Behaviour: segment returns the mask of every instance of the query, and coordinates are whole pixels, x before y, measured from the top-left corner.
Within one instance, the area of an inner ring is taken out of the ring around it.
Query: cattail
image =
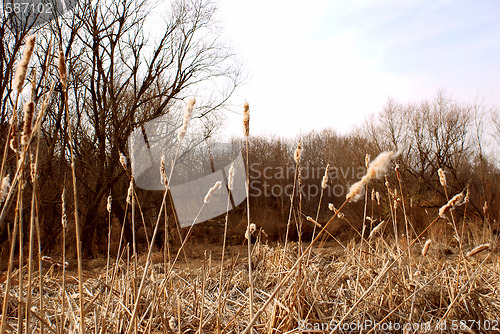
[[[228,176],[228,189],[231,190],[233,189],[234,173],[234,163],[231,163],[231,165],[229,169]]]
[[[421,254],[425,257],[427,254],[429,250],[431,242],[431,239],[427,239],[423,246]]]
[[[167,186],[168,182],[166,173],[165,162],[165,158],[162,154],[160,168],[161,179],[161,183],[165,185],[165,187]]]
[[[306,219],[316,225],[317,227],[321,228],[324,227],[312,218],[313,217],[308,216],[307,215]]]
[[[483,207],[483,212],[486,217],[488,210],[488,205],[487,201],[485,201]]]
[[[110,194],[107,198],[107,204],[106,208],[109,214],[110,212],[111,214],[112,208],[112,197]]]
[[[374,188],[372,188],[371,197],[371,198],[372,203],[375,199],[375,192]]]
[[[22,90],[25,79],[30,59],[33,53],[35,45],[35,35],[32,35],[26,38],[26,44],[24,52],[23,57],[17,66],[13,84],[15,90],[20,94]]]
[[[456,195],[451,199],[450,199],[448,203],[439,209],[439,216],[442,217],[444,216],[447,211],[459,205],[463,204],[464,194],[462,193],[460,193]]]
[[[253,223],[252,222],[249,226],[249,229],[246,231],[245,236],[246,239],[249,239],[252,234],[256,231],[256,225]]]
[[[447,185],[445,172],[440,168],[438,170],[438,174],[440,183],[443,187],[447,187],[445,186]]]
[[[36,159],[33,153],[32,155],[31,153],[30,158],[30,174],[32,182],[34,182],[37,175],[36,174]]]
[[[221,185],[221,181],[217,181],[212,188],[210,188],[206,195],[204,199],[204,203],[208,203],[210,199],[213,195],[215,192],[215,191],[219,189]]]
[[[328,175],[330,167],[330,164],[327,164],[325,171],[325,173],[322,180],[322,184],[321,185],[323,189],[325,189],[327,185],[328,181]]]
[[[62,212],[61,221],[63,229],[65,229],[67,226],[67,219],[66,200],[66,189],[64,186],[61,196],[61,204]]]
[[[246,102],[244,103],[243,120],[243,128],[245,137],[248,137],[249,135],[249,125],[250,117],[249,110],[249,106],[248,102]]]
[[[371,156],[368,154],[366,154],[365,157],[365,167],[368,168],[369,168],[370,160]]]
[[[65,92],[67,88],[67,73],[66,62],[64,54],[62,50],[59,50],[58,69],[61,83],[63,91]]]
[[[491,247],[490,243],[485,243],[487,244],[483,244],[476,247],[470,251],[466,253],[466,257],[470,257],[475,255],[481,252],[490,248]]]
[[[301,157],[302,149],[301,142],[299,141],[298,145],[294,153],[294,159],[297,164],[299,163]]]
[[[31,136],[32,132],[32,125],[34,109],[34,103],[33,101],[29,101],[24,104],[23,112],[24,116],[24,120],[23,129],[21,136],[21,144],[23,145],[27,145]]]
[[[392,151],[387,151],[389,152],[384,152],[378,155],[375,160],[373,160],[370,164],[366,176],[365,174],[365,178],[367,178],[366,182],[374,178],[378,178],[378,177],[386,172],[389,166],[390,161],[393,156],[394,156],[394,152]]]
[[[12,124],[11,128],[11,132],[10,135],[11,139],[9,141],[9,146],[13,151],[17,153],[18,151],[19,146],[18,141],[18,135],[17,124]]]
[[[385,223],[385,221],[383,221],[375,227],[371,232],[369,236],[369,238],[372,238],[376,233],[380,231]]]
[[[127,170],[127,160],[126,156],[122,153],[120,151],[120,154],[119,161],[121,165],[124,169],[125,170]]]
[[[131,202],[133,194],[133,178],[131,178],[128,190],[126,201],[129,204],[131,204]]]
[[[7,196],[10,188],[10,175],[5,175],[7,176],[3,177],[0,188],[0,202],[3,202]]]
[[[380,207],[380,195],[378,191],[375,193],[376,201],[377,199],[377,203]]]
[[[346,200],[348,201],[353,200],[354,202],[360,199],[364,194],[364,186],[365,184],[363,179],[355,183],[349,188],[349,192],[346,196]]]
[[[370,163],[366,175],[362,179],[351,186],[349,192],[346,196],[346,200],[349,201],[351,200],[356,201],[360,199],[364,193],[364,185],[368,183],[371,179],[376,178],[387,171],[391,159],[394,155],[394,152],[392,151],[380,153],[375,160]]]
[[[196,100],[193,96],[193,98],[189,99],[186,106],[184,114],[183,121],[182,125],[178,133],[178,140],[181,142],[187,132],[188,124],[191,118],[194,108],[195,102],[196,104]]]

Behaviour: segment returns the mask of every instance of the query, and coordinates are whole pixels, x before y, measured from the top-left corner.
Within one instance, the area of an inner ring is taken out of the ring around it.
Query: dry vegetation
[[[242,239],[247,235],[245,247],[226,246],[227,234],[222,234],[224,242],[214,246],[194,260],[193,226],[179,234],[181,242],[172,246],[165,240],[163,253],[155,252],[155,241],[162,225],[172,171],[161,170],[165,188],[154,226],[149,232],[145,227],[146,250],[140,254],[136,248],[136,227],[146,223],[134,221],[141,202],[131,178],[126,197],[116,200],[108,199],[108,230],[113,226],[111,213],[116,201],[125,208],[120,233],[107,233],[107,260],[85,261],[80,242],[78,166],[75,162],[71,123],[67,111],[68,153],[72,175],[72,183],[62,199],[61,222],[60,258],[44,256],[39,218],[37,185],[42,121],[53,95],[54,83],[39,102],[28,101],[24,110],[22,132],[13,112],[5,144],[1,175],[3,204],[0,221],[12,214],[13,225],[8,225],[8,265],[1,278],[2,322],[0,332],[53,333],[198,333],[212,332],[239,333],[358,332],[461,332],[480,333],[500,330],[500,265],[498,259],[498,227],[494,210],[486,203],[496,203],[496,196],[489,197],[482,209],[482,215],[477,215],[477,204],[471,209],[472,190],[459,184],[460,169],[452,169],[454,186],[450,186],[442,169],[433,172],[433,177],[421,177],[427,186],[440,191],[443,197],[431,199],[438,207],[428,207],[425,220],[414,212],[410,178],[415,176],[405,164],[405,175],[397,163],[404,152],[383,151],[381,145],[372,151],[383,152],[376,158],[366,157],[362,177],[351,185],[341,202],[330,205],[327,213],[322,192],[330,181],[325,175],[317,181],[322,191],[318,201],[311,202],[294,193],[285,213],[286,234],[278,244],[264,240],[270,224],[254,227],[252,215],[259,215],[259,207],[246,198],[243,229],[236,231]],[[17,105],[34,45],[34,40],[30,39],[14,82],[17,95],[13,110],[19,110]],[[304,185],[299,172],[308,159],[306,142],[300,144],[290,157],[294,162],[295,173],[292,181],[299,188]],[[58,64],[62,107],[68,111],[67,76],[64,54],[60,51]],[[244,107],[244,128],[248,182],[251,144],[249,138],[249,107]],[[189,101],[182,126],[178,132],[179,146],[186,133],[195,103],[194,99]],[[6,158],[14,154],[17,162],[11,177],[7,176]],[[124,236],[126,224],[132,223],[132,243],[126,243]],[[338,239],[337,226],[347,226],[349,237]],[[25,207],[29,207],[29,229],[23,227]],[[76,250],[76,259],[66,260],[66,248]],[[210,189],[199,189],[207,193],[205,204],[221,183]],[[31,183],[30,202],[26,201],[25,183]],[[121,158],[124,173],[130,177],[127,163]],[[68,229],[69,217],[74,217],[74,231]],[[227,214],[223,219],[226,232],[229,222]],[[428,171],[427,162],[421,161],[423,171]],[[443,166],[450,162],[440,154]],[[54,60],[47,56],[46,65]],[[71,210],[66,204],[72,198]]]

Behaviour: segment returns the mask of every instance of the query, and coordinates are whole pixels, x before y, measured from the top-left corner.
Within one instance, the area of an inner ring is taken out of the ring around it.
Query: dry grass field
[[[337,208],[330,206],[330,217],[326,219],[306,216],[300,210],[300,199],[295,199],[298,210],[291,204],[287,230],[282,243],[264,241],[265,227],[253,224],[249,201],[245,212],[246,228],[241,231],[242,236],[252,234],[242,246],[226,245],[227,235],[221,245],[197,245],[190,237],[192,229],[186,228],[181,242],[174,247],[167,246],[162,253],[156,251],[152,241],[157,235],[169,187],[167,182],[153,234],[149,236],[147,252],[138,254],[135,244],[125,244],[121,230],[116,254],[109,250],[106,258],[86,260],[81,251],[77,188],[73,148],[69,147],[73,187],[64,194],[61,222],[63,252],[60,258],[44,257],[41,251],[36,203],[38,147],[41,122],[52,93],[51,89],[37,107],[30,101],[24,106],[24,129],[16,129],[13,115],[9,139],[4,150],[14,149],[18,162],[16,172],[2,183],[2,220],[10,204],[23,213],[23,206],[32,208],[29,217],[16,218],[10,231],[8,269],[1,275],[0,290],[2,308],[0,333],[338,333],[487,333],[500,331],[500,276],[498,227],[489,218],[487,206],[484,220],[468,217],[469,191],[456,192],[447,186],[445,173],[441,170],[436,186],[444,189],[447,200],[429,214],[429,222],[415,222],[407,213],[411,204],[405,197],[405,181],[400,177],[396,151],[383,152],[372,161],[367,157],[365,175],[349,189],[342,205]],[[342,212],[356,201],[364,201],[366,207],[360,230]],[[77,258],[66,265],[66,233],[68,220],[75,218],[75,243],[70,246]],[[367,215],[366,204],[380,201],[382,197],[388,211],[384,219]],[[20,93],[34,40],[30,40],[15,81]],[[65,57],[60,52],[58,62],[63,98],[68,109]],[[183,125],[178,135],[179,145],[185,135],[195,102],[194,98],[188,102]],[[132,178],[124,207],[133,212],[138,204]],[[248,181],[249,107],[245,104],[243,121],[246,144]],[[396,176],[397,184],[385,183],[385,187],[373,189],[373,181],[386,175]],[[341,224],[349,227],[351,237],[339,239],[331,229]],[[306,225],[315,227],[312,239],[302,241],[301,230]],[[23,182],[32,182],[31,203],[23,199]],[[300,169],[302,148],[300,144],[294,154],[296,169]],[[210,189],[202,189],[207,204],[220,184]],[[288,236],[290,229],[297,228],[299,238],[293,242]],[[29,232],[23,241],[22,225],[29,222]],[[163,180],[170,180],[172,173],[162,167]],[[66,209],[65,199],[73,197],[73,210]],[[17,239],[26,252],[16,252]],[[1,175],[5,177],[5,152]],[[33,127],[33,111],[38,110]],[[324,177],[322,189],[329,180]],[[108,211],[112,204],[109,197]]]

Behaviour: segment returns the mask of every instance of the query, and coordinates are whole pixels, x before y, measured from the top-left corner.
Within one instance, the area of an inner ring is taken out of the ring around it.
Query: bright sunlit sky
[[[275,135],[291,137],[328,126],[344,134],[360,123],[370,114],[382,110],[389,97],[404,103],[434,98],[440,88],[457,101],[473,103],[477,98],[490,106],[500,106],[500,1],[420,0],[416,1],[388,0],[374,1],[278,0],[218,0],[219,16],[225,29],[225,36],[232,40],[235,51],[243,63],[248,76],[245,84],[238,89],[232,101],[238,103],[248,100],[251,110],[251,134],[256,135]],[[225,132],[241,134],[241,116],[230,116]]]

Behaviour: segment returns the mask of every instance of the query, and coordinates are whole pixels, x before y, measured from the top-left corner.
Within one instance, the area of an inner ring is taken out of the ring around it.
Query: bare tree
[[[39,64],[43,63],[43,54],[54,54],[59,47],[66,57],[69,76],[68,101],[71,128],[65,121],[64,97],[59,86],[60,96],[48,111],[44,126],[45,159],[42,163],[42,173],[47,176],[46,183],[62,187],[61,181],[68,170],[67,131],[73,132],[81,207],[83,245],[89,247],[91,238],[101,230],[104,198],[112,191],[115,196],[125,196],[122,183],[127,184],[124,170],[119,167],[119,152],[127,153],[127,138],[135,128],[156,117],[168,114],[173,116],[169,131],[174,131],[181,123],[175,123],[175,115],[184,98],[206,88],[208,82],[215,83],[223,89],[198,97],[199,105],[195,117],[203,118],[221,109],[239,82],[240,70],[231,48],[222,41],[221,32],[215,20],[216,7],[212,2],[197,0],[173,0],[169,9],[161,8],[164,13],[161,24],[149,21],[158,11],[156,4],[148,0],[135,1],[131,0],[105,2],[79,1],[75,10],[43,27],[44,34],[39,34]],[[8,43],[2,40],[2,47],[11,51],[3,52],[0,66],[11,68],[26,31]],[[2,101],[4,106],[10,99],[9,85],[3,83],[6,79],[2,78]],[[124,212],[119,199],[114,201],[113,210],[118,218],[123,218]],[[35,91],[41,95],[49,83],[38,81]],[[2,108],[0,115],[4,121],[8,108]],[[49,71],[57,78],[56,67],[49,67]],[[54,48],[48,49],[50,42]]]

